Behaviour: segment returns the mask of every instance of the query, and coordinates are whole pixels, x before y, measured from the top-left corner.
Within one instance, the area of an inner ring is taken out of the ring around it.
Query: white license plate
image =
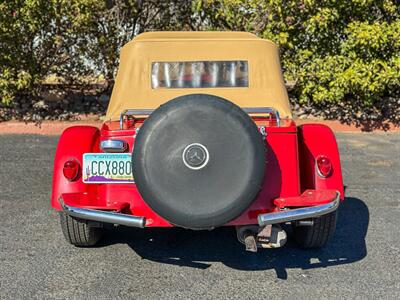
[[[132,159],[131,154],[127,153],[84,153],[83,158],[82,177],[84,183],[134,183],[132,172]]]

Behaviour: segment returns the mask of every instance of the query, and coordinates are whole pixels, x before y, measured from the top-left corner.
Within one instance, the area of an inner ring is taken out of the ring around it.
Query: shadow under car
[[[240,270],[262,270],[275,269],[278,278],[283,279],[287,278],[286,270],[292,268],[311,269],[352,263],[363,259],[367,254],[365,238],[368,229],[369,217],[369,210],[365,203],[358,198],[346,197],[345,201],[340,204],[336,230],[333,239],[329,241],[326,247],[322,249],[301,249],[295,243],[289,228],[288,232],[289,236],[288,242],[282,249],[261,249],[256,253],[246,252],[244,245],[237,241],[234,227],[223,227],[210,231],[196,231],[179,228],[158,228],[136,229],[121,226],[109,231],[96,248],[118,243],[125,243],[143,259],[161,263],[202,269],[206,269],[211,266],[212,262],[220,262],[229,267]]]

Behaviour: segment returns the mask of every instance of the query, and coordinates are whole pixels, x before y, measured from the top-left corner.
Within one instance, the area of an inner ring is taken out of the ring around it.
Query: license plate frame
[[[82,160],[82,182],[89,184],[109,184],[134,183],[134,180],[132,172],[132,158],[130,153],[84,153]]]

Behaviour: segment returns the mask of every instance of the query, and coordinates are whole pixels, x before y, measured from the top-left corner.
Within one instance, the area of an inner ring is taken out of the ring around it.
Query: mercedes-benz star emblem
[[[198,170],[206,166],[208,162],[209,158],[209,154],[207,148],[203,145],[199,143],[194,143],[185,147],[184,151],[182,156],[184,164],[189,168],[194,170]]]

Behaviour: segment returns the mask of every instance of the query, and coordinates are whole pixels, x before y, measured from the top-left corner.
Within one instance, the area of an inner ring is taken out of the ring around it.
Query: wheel
[[[100,239],[103,233],[103,229],[98,227],[94,227],[87,224],[87,221],[73,218],[65,213],[60,213],[60,221],[62,230],[65,238],[69,243],[73,245],[82,247],[91,246],[95,245]]]
[[[301,247],[306,248],[320,248],[325,246],[329,240],[333,235],[335,231],[337,218],[337,211],[313,219],[313,226],[299,226],[293,225],[293,229],[294,237],[297,242]]]
[[[176,98],[164,104],[151,114],[141,127],[136,138],[132,158],[133,173],[136,185],[143,199],[156,213],[175,225],[191,229],[211,229],[225,224],[242,214],[252,203],[263,185],[265,165],[265,143],[254,121],[239,107],[225,99],[216,96],[203,94],[191,94]]]

